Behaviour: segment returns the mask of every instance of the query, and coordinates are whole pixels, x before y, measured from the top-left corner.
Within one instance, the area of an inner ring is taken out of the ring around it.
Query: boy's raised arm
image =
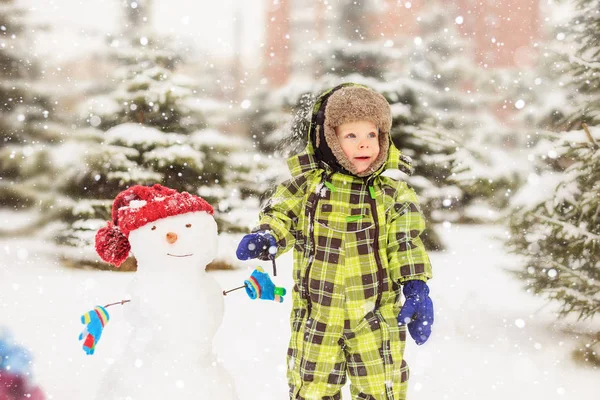
[[[259,224],[251,231],[255,233],[260,232],[266,232],[273,236],[275,240],[277,248],[276,256],[284,253],[293,247],[295,242],[295,237],[294,233],[298,219],[302,210],[302,205],[307,183],[306,176],[300,176],[284,182],[278,186],[275,192],[259,214]],[[268,259],[268,254],[263,253],[257,258],[264,259]]]

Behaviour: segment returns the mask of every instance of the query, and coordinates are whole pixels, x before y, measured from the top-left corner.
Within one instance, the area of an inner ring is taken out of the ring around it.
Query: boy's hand
[[[277,244],[275,238],[267,232],[258,232],[254,233],[248,234],[243,237],[238,246],[236,253],[238,259],[245,260],[257,258],[262,255],[275,254],[277,249]]]
[[[429,288],[425,282],[418,280],[409,280],[404,285],[403,291],[405,298],[405,302],[397,318],[399,325],[407,324],[410,335],[415,341],[417,345],[421,345],[427,341],[431,333],[431,327],[434,321],[434,313],[432,300],[429,296]]]
[[[265,300],[272,300],[280,303],[284,301],[283,297],[286,293],[286,289],[282,287],[278,287],[274,285],[269,276],[261,267],[257,267],[253,272],[248,280],[244,280],[244,284],[246,285],[246,292],[251,299],[255,299],[259,298]]]
[[[94,354],[95,348],[102,335],[103,328],[109,320],[109,315],[105,308],[97,305],[93,310],[86,312],[81,318],[81,322],[86,325],[79,336],[79,340],[84,340],[83,349],[86,354],[90,355]]]

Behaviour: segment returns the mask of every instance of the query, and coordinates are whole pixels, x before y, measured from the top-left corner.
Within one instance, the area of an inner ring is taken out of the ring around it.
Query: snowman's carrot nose
[[[168,243],[172,244],[176,242],[178,238],[177,234],[173,232],[168,232],[166,235],[166,239]]]

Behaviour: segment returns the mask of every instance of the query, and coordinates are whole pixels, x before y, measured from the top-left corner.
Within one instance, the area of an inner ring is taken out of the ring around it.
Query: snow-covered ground
[[[406,357],[411,369],[409,400],[460,400],[553,399],[598,400],[600,393],[600,371],[573,363],[570,354],[579,339],[556,328],[550,307],[544,307],[545,302],[522,291],[519,284],[503,270],[516,262],[515,256],[507,255],[496,238],[505,234],[502,226],[457,226],[439,229],[448,245],[448,251],[431,254],[435,277],[430,283],[436,314],[433,335],[425,345],[418,347],[410,340],[407,346]],[[8,327],[17,339],[34,354],[34,376],[51,400],[91,400],[98,387],[103,371],[119,354],[128,330],[121,306],[110,307],[111,317],[94,356],[86,356],[76,338],[81,330],[80,315],[97,304],[107,304],[127,297],[127,286],[133,274],[67,269],[47,251],[48,247],[36,240],[0,239],[0,326]],[[288,315],[290,308],[289,298],[282,304],[249,300],[241,290],[225,297],[225,317],[213,345],[215,352],[235,379],[240,400],[279,400],[287,398],[285,375],[285,357],[289,332]],[[244,262],[239,270],[212,272],[224,290],[239,286],[258,264],[270,271],[269,263]],[[278,259],[278,275],[273,281],[291,290],[291,253]],[[223,239],[224,247],[234,249],[236,237]],[[180,307],[196,307],[190,303]],[[346,387],[345,398],[350,398]]]

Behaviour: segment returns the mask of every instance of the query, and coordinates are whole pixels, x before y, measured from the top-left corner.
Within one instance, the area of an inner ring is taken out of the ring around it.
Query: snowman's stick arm
[[[227,293],[237,290],[241,289],[246,287],[246,284],[243,284],[245,285],[236,288],[225,291],[224,289],[223,294],[225,297],[227,294]]]
[[[107,304],[109,305],[105,305],[104,308],[105,308],[115,305],[119,304],[122,305],[126,303],[132,301],[130,300],[121,300],[123,301]]]

